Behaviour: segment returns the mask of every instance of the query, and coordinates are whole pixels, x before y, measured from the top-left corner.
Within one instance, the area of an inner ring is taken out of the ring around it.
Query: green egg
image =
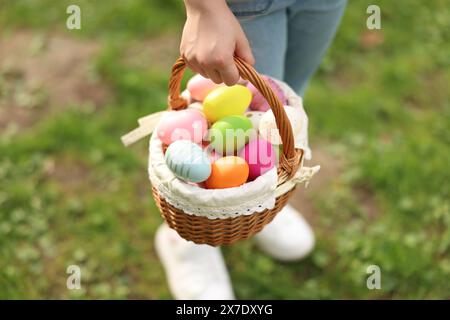
[[[255,134],[252,123],[247,117],[239,115],[233,115],[231,116],[227,116],[220,119],[211,126],[209,133],[209,138],[211,145],[218,153],[227,154],[233,154],[242,148]]]

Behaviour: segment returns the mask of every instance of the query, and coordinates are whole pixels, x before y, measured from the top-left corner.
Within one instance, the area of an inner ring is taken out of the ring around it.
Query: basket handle
[[[252,83],[265,98],[269,104],[274,115],[283,145],[283,152],[280,156],[280,166],[287,174],[290,179],[297,171],[302,153],[295,150],[294,138],[291,126],[283,106],[281,102],[267,83],[265,82],[254,68],[239,57],[233,57],[241,77]],[[172,67],[171,77],[169,81],[169,93],[168,102],[169,110],[178,110],[187,108],[188,103],[180,94],[180,86],[186,65],[186,61],[180,56]]]

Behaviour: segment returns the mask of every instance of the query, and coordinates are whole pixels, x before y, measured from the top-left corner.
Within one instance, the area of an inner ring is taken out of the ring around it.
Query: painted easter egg
[[[282,144],[281,138],[278,130],[273,112],[269,109],[263,116],[260,121],[259,126],[259,133],[262,138],[268,141],[273,144],[277,145]],[[296,108],[289,106],[285,106],[284,109],[287,115],[289,121],[291,125],[294,137],[300,132],[301,126],[301,117],[299,112]]]
[[[211,173],[211,163],[207,155],[205,154],[200,146],[188,140],[178,140],[169,145],[165,153],[165,160],[168,167],[178,178],[191,182],[197,183],[207,180]]]
[[[223,86],[215,89],[207,95],[203,102],[203,110],[207,119],[212,123],[224,117],[231,115],[242,115],[249,105],[252,97],[250,90],[246,87],[241,85],[236,85],[232,86]]]
[[[213,90],[219,87],[224,85],[222,84],[217,84],[215,83],[211,80],[202,76],[199,74],[197,74],[190,79],[187,84],[187,89],[189,92],[191,97],[195,100],[199,101],[203,101],[206,96]]]
[[[245,160],[242,158],[234,156],[228,156],[219,159],[212,164],[212,168],[210,177],[205,181],[206,188],[211,189],[222,189],[226,188],[237,187],[245,183],[247,180],[249,172],[249,167]]]
[[[248,84],[248,80],[244,79],[241,77],[240,77],[237,83],[241,85],[246,86]]]
[[[189,105],[192,101],[191,95],[189,91],[187,89],[183,91],[182,91],[180,95],[180,96],[184,98]]]
[[[253,180],[266,172],[274,167],[276,163],[276,152],[273,146],[267,141],[261,138],[257,138],[249,142],[241,151],[239,155],[241,157],[248,163],[249,169],[249,180]]]
[[[180,140],[190,140],[196,143],[200,143],[207,133],[207,122],[204,116],[200,111],[193,109],[185,109],[183,110],[170,112],[162,118],[157,128],[157,136],[164,144],[169,145],[175,141]]]
[[[193,109],[195,109],[199,111],[203,112],[203,107],[202,103],[198,102],[193,102],[188,105],[188,108]]]
[[[220,154],[232,154],[236,151],[241,149],[255,134],[253,128],[251,121],[246,117],[242,115],[233,115],[222,118],[213,124],[209,131],[209,139],[212,150],[213,149]]]
[[[257,111],[266,111],[270,109],[269,105],[265,98],[252,83],[248,82],[247,86],[251,92],[253,97],[250,104],[250,109]],[[287,104],[287,100],[283,91],[281,88],[274,80],[267,76],[261,76],[269,85],[280,100],[282,104]]]
[[[252,122],[253,128],[258,129],[259,127],[259,123],[265,113],[266,112],[256,111],[246,111],[244,115]]]

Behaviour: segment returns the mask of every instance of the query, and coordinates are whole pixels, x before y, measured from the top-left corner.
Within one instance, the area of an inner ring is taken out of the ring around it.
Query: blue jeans
[[[256,61],[255,67],[259,72],[285,81],[302,96],[310,78],[317,69],[335,34],[346,5],[347,0],[228,0],[228,5],[239,20],[250,42]]]

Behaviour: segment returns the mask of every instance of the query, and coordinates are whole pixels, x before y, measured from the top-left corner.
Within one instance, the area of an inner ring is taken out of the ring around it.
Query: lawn
[[[171,299],[163,272],[153,247],[153,236],[162,220],[150,195],[150,186],[146,176],[147,142],[142,141],[127,150],[121,145],[120,136],[135,127],[137,117],[165,108],[169,70],[177,55],[179,38],[184,16],[181,0],[117,0],[111,1],[3,0],[0,5],[0,298],[102,299],[113,298]],[[336,39],[304,99],[309,117],[313,164],[322,164],[322,171],[308,188],[299,190],[292,200],[314,227],[318,244],[311,256],[298,263],[281,264],[260,253],[251,240],[223,249],[237,297],[242,299],[389,298],[450,298],[450,93],[450,8],[446,0],[413,0],[385,1],[351,0]],[[66,6],[79,3],[82,11],[82,29],[69,31],[65,28]],[[366,7],[378,3],[382,12],[382,31],[369,31],[366,27]],[[82,269],[82,290],[66,289],[67,267],[74,264]],[[369,290],[366,285],[369,265],[379,265],[382,277],[380,290]]]

